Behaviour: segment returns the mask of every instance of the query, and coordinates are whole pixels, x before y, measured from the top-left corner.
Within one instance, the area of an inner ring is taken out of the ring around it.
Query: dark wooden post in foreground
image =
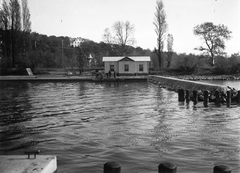
[[[121,173],[121,168],[120,164],[119,164],[116,162],[108,162],[104,164],[104,172],[102,173]]]
[[[158,173],[176,173],[177,172],[177,168],[174,164],[165,162],[166,163],[163,163],[159,164],[158,169]]]
[[[215,91],[215,98],[216,96],[215,102],[216,106],[220,107],[220,95],[219,91]]]
[[[204,107],[208,107],[209,99],[209,91],[205,90],[207,91],[204,91]]]
[[[198,95],[197,91],[193,91],[193,101],[195,105],[198,103]]]
[[[185,96],[184,91],[183,89],[179,89],[178,92],[178,101],[183,102],[185,100]]]
[[[231,169],[227,166],[222,165],[218,165],[214,167],[213,173],[231,173]]]
[[[226,99],[227,103],[227,107],[230,107],[231,105],[231,91],[229,91],[231,90],[227,91],[227,101]]]

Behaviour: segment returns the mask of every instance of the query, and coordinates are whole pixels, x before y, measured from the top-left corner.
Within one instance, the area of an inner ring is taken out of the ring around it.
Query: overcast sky
[[[128,21],[135,26],[135,38],[136,40],[135,47],[139,46],[145,49],[150,48],[152,51],[156,45],[156,41],[157,37],[155,33],[153,23],[156,4],[156,0],[28,0],[31,16],[32,30],[41,34],[60,36],[79,37],[90,39],[96,42],[102,41],[102,36],[106,27],[111,27],[117,21]],[[193,49],[202,45],[202,41],[198,37],[193,34],[193,28],[197,25],[206,22],[212,22],[215,24],[223,24],[227,26],[230,31],[232,31],[232,38],[226,42],[226,50],[228,54],[240,52],[240,0],[163,0],[165,11],[167,16],[168,32],[172,34],[174,38],[174,42],[173,49],[179,53],[199,53]],[[166,45],[164,49],[166,51]]]

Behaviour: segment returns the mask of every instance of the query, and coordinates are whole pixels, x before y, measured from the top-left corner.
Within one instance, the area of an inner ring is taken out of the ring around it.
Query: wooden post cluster
[[[166,162],[162,163],[161,162],[158,166],[158,173],[177,173],[177,166],[172,163]],[[116,162],[108,162],[104,164],[104,168],[103,173],[121,173],[121,165]],[[218,165],[213,168],[213,173],[231,173],[231,171],[230,167],[223,165]]]
[[[190,91],[188,90],[184,91],[183,89],[179,89],[178,92],[178,101],[181,102],[185,102],[183,101],[189,102],[190,100]],[[204,103],[204,107],[208,107],[209,101],[210,92],[207,90],[203,92],[203,96],[204,100],[203,105]],[[215,93],[215,102],[216,106],[220,107],[220,92],[216,90]],[[227,92],[227,97],[226,101],[227,107],[231,107],[231,90],[230,90],[228,91]],[[192,99],[194,104],[196,105],[198,102],[198,91],[193,91],[193,94]],[[238,105],[240,105],[240,91],[238,91],[237,100]]]
[[[184,80],[167,77],[159,76],[152,76],[148,78],[148,82],[150,82],[160,86],[164,88],[165,86],[167,89],[168,82],[172,82],[171,86],[173,89],[179,87],[179,83],[183,83],[184,85],[182,86],[187,86],[186,89],[179,88],[178,91],[178,102],[182,102],[186,101],[188,103],[191,99],[192,97],[192,100],[195,106],[199,102],[198,97],[201,97],[198,95],[198,91],[203,91],[203,103],[204,107],[208,107],[209,103],[210,95],[210,91],[214,91],[215,89],[215,105],[220,108],[222,97],[221,99],[222,93],[220,92],[224,92],[227,90],[226,95],[227,93],[226,99],[226,103],[227,107],[231,107],[232,98],[232,94],[228,87],[222,86],[224,87],[222,87],[218,85],[214,86],[203,83],[198,83],[191,81]],[[235,91],[234,94],[234,100],[235,98],[237,103],[240,107],[240,89],[237,93],[236,98],[235,95]],[[190,88],[192,87],[187,84],[194,84],[194,88],[191,98],[190,92]],[[203,90],[203,84],[205,90]],[[207,86],[210,89],[206,89]]]

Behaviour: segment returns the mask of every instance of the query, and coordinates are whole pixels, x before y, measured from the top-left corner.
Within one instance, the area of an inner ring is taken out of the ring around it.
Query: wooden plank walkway
[[[182,90],[197,91],[206,91],[206,90],[210,91],[214,91],[225,92],[229,90],[231,90],[232,89],[226,86],[214,84],[211,84],[198,81],[194,81],[186,80],[170,77],[158,76],[152,75],[148,77],[148,81],[155,83],[159,83],[158,84],[171,89],[175,90],[184,89]]]

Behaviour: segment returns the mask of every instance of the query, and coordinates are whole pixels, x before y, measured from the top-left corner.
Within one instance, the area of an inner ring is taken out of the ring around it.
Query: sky
[[[153,24],[154,18],[154,14],[156,11],[156,0],[28,0],[31,17],[32,27],[32,31],[42,34],[60,36],[66,36],[75,38],[80,37],[99,42],[103,41],[103,33],[106,28],[111,28],[116,21],[128,21],[135,26],[135,31],[134,35],[136,42],[133,46],[153,50],[157,44],[157,36],[154,30],[155,28]],[[193,29],[195,26],[205,22],[212,22],[216,25],[223,24],[232,32],[232,38],[226,42],[226,47],[225,51],[230,55],[234,53],[240,52],[240,0],[163,0],[164,8],[166,13],[168,26],[167,34],[172,34],[174,39],[173,46],[174,51],[178,53],[190,53],[199,54],[199,51],[194,50],[194,48],[204,45],[202,40],[193,34]],[[164,50],[167,50],[166,43]]]

